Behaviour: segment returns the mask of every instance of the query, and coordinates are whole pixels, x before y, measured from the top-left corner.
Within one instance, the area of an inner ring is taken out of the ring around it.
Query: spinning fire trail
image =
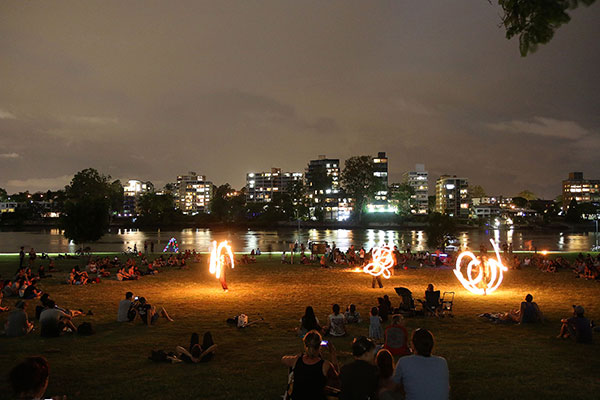
[[[226,267],[230,265],[233,270],[234,266],[234,256],[231,247],[226,240],[217,245],[217,241],[213,241],[210,256],[209,272],[215,275],[217,279],[219,279],[224,291],[228,292],[228,287],[226,281]]]
[[[499,287],[503,279],[503,271],[509,270],[502,263],[498,247],[494,240],[490,239],[492,245],[497,259],[487,259],[482,256],[482,260],[478,259],[471,251],[463,251],[458,257],[456,261],[456,266],[454,273],[457,278],[467,290],[475,294],[484,295],[491,293]],[[466,266],[466,279],[460,267],[464,260],[463,259],[471,259]],[[478,269],[477,275],[473,276],[473,269]]]

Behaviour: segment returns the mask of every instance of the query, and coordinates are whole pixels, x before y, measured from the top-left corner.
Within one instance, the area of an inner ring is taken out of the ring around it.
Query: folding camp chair
[[[418,300],[422,304],[424,313],[428,315],[432,315],[439,316],[439,312],[440,312],[442,308],[442,304],[440,301],[440,291],[425,291],[425,300]]]
[[[451,317],[453,317],[453,303],[455,292],[444,292],[441,301],[441,311],[442,315],[446,314],[450,316]]]
[[[402,287],[393,288],[402,299],[402,302],[398,308],[398,312],[404,316],[411,317],[415,315],[416,311],[413,297],[412,293],[409,289]]]

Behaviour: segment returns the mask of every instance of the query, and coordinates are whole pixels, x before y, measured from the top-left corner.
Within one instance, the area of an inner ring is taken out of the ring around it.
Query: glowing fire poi
[[[499,249],[494,240],[490,239],[492,245],[497,259],[484,259],[483,262],[479,259],[470,251],[465,251],[460,254],[456,261],[456,266],[454,273],[458,279],[466,289],[475,294],[483,295],[494,292],[500,285],[503,279],[503,272],[509,269],[502,264],[501,258],[499,253]],[[461,269],[461,264],[464,258],[471,258],[467,265],[466,279]],[[478,271],[477,275],[473,277],[473,271],[476,267]]]
[[[214,274],[217,279],[221,279],[224,274],[224,268],[227,266],[226,261],[226,257],[228,257],[230,261],[231,268],[234,268],[234,256],[231,247],[226,240],[217,245],[217,241],[213,241],[210,256],[209,273]]]
[[[381,247],[374,247],[372,251],[372,261],[363,268],[363,272],[370,274],[375,277],[382,276],[388,280],[391,276],[390,269],[394,266],[393,251],[389,246],[383,246]]]

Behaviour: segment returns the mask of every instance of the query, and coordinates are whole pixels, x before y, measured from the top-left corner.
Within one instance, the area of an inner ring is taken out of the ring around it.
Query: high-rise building
[[[142,195],[150,190],[148,183],[138,180],[132,179],[127,181],[127,185],[123,185],[124,194],[123,207],[123,211],[121,215],[127,217],[135,216],[139,215],[139,199]]]
[[[435,211],[447,215],[457,217],[468,217],[470,205],[468,191],[468,180],[465,178],[457,178],[456,176],[442,175],[436,182],[436,204]]]
[[[375,203],[387,204],[388,196],[388,159],[385,152],[379,152],[377,156],[372,159],[373,165],[374,175],[381,183],[381,188],[375,195]]]
[[[411,197],[411,213],[416,214],[428,214],[428,173],[425,169],[424,164],[416,164],[414,171],[408,172],[407,181],[409,185],[414,189],[414,193]]]
[[[592,180],[584,179],[582,172],[571,172],[568,179],[562,182],[563,190],[563,210],[567,209],[571,201],[574,199],[579,203],[586,202],[595,202],[600,201],[600,180]]]
[[[324,155],[319,155],[318,159],[314,160],[310,160],[306,172],[307,195],[310,200],[311,210],[313,216],[317,208],[322,209],[324,214],[324,220],[345,220],[350,216],[347,207],[340,208],[340,164],[339,159],[332,159],[328,158]]]
[[[213,193],[213,186],[212,182],[206,180],[205,175],[199,175],[191,171],[186,175],[178,175],[175,187],[175,199],[176,207],[185,214],[191,215],[195,215],[202,212],[210,212],[210,203]]]
[[[247,173],[246,178],[246,186],[247,190],[246,197],[247,202],[269,202],[272,200],[275,193],[287,193],[288,187],[292,182],[303,180],[303,174],[299,172],[282,172],[280,168],[272,168],[270,172],[255,172]]]

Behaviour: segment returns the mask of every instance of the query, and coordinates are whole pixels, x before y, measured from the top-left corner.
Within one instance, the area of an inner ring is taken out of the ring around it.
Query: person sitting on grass
[[[361,318],[360,313],[356,310],[356,306],[354,304],[350,304],[347,308],[345,314],[346,322],[349,324],[359,323],[361,322]]]
[[[298,400],[326,400],[325,389],[328,379],[334,380],[338,378],[338,363],[334,346],[330,341],[322,346],[329,350],[331,361],[325,360],[322,355],[321,346],[322,342],[322,338],[319,332],[314,330],[307,333],[303,338],[304,350],[302,354],[284,356],[281,360],[284,365],[293,371],[294,375],[294,381],[289,394],[291,399]]]
[[[361,400],[376,399],[379,385],[379,375],[377,366],[375,365],[376,345],[372,340],[363,336],[354,339],[352,343],[352,353],[354,357],[354,361],[343,366],[340,371],[341,389],[340,400]]]
[[[129,291],[125,293],[125,298],[119,302],[118,308],[117,321],[120,322],[127,322],[132,321],[135,317],[135,310],[132,314],[134,318],[130,318],[130,311],[132,307],[133,301],[133,293]]]
[[[305,310],[305,314],[301,317],[300,322],[300,326],[297,330],[299,335],[302,339],[309,331],[315,330],[322,333],[323,328],[320,326],[318,318],[316,317],[312,306],[307,306]]]
[[[11,369],[8,379],[13,390],[14,398],[19,399],[43,399],[48,386],[49,374],[49,365],[47,361],[44,357],[39,356],[37,357],[29,357],[24,360]],[[66,396],[56,396],[52,399],[61,400],[66,399]]]
[[[206,332],[203,337],[202,346],[199,342],[199,335],[196,333],[192,333],[190,341],[189,351],[180,346],[176,346],[176,353],[178,358],[183,361],[189,363],[198,363],[211,361],[214,357],[217,346],[214,342],[210,332]]]
[[[346,320],[344,315],[340,313],[340,306],[337,304],[333,304],[332,309],[333,313],[328,316],[328,325],[326,329],[327,334],[338,337],[346,335],[346,331],[345,327],[346,323]]]
[[[559,334],[557,338],[565,339],[570,338],[574,339],[578,343],[590,343],[593,341],[592,328],[590,321],[584,317],[584,308],[580,305],[576,306],[573,306],[573,317],[561,320],[562,325]]]
[[[3,291],[1,289],[0,292],[0,312],[4,312],[9,310],[9,307],[7,306],[3,306],[1,305],[4,295]]]
[[[73,325],[71,315],[55,307],[56,305],[54,300],[47,300],[47,307],[40,315],[40,331],[42,337],[58,337],[66,330],[76,333],[78,329]]]
[[[378,400],[400,400],[403,398],[401,393],[392,378],[394,371],[394,359],[392,353],[386,349],[382,349],[377,352],[376,359],[376,363],[379,375],[379,379]]]
[[[533,296],[530,294],[526,294],[525,301],[521,303],[519,315],[519,323],[535,323],[543,321],[543,316],[537,304],[538,303],[533,302]]]
[[[291,263],[287,260],[286,255],[285,249],[282,253],[281,258],[281,263],[284,264],[289,264]]]
[[[166,310],[162,306],[159,312],[157,312],[155,307],[148,303],[144,297],[140,297],[138,301],[134,303],[133,307],[139,316],[142,321],[145,325],[149,326],[157,321],[160,316],[164,317],[167,321],[172,322],[174,321],[168,314]]]
[[[6,322],[5,327],[5,332],[6,336],[12,337],[23,336],[31,332],[33,328],[33,323],[29,322],[26,310],[27,303],[22,300],[17,301],[14,311],[11,311]]]
[[[412,344],[414,355],[401,357],[398,362],[393,377],[394,382],[403,387],[405,394],[405,400],[427,399],[436,400],[447,400],[449,397],[449,373],[447,363],[444,358],[432,355],[432,351],[434,346],[434,338],[430,331],[421,328],[414,331],[412,337]]]

